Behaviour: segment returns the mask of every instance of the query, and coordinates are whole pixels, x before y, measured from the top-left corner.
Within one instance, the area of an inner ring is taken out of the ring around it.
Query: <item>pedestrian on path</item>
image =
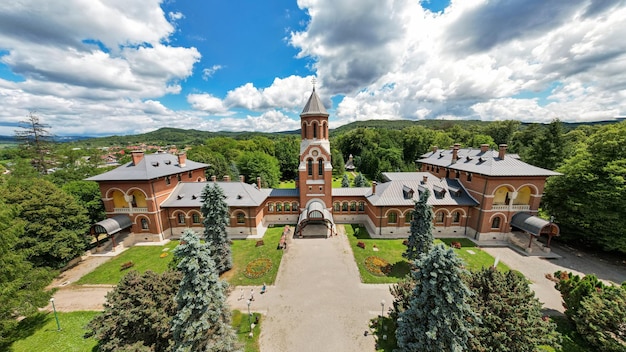
[[[238,300],[243,300],[244,298],[244,290],[242,289],[240,289],[240,298],[239,296]]]
[[[259,293],[264,294],[266,291],[266,285],[264,282],[262,287],[261,290],[261,292]]]
[[[250,301],[254,301],[254,289],[251,289],[250,292]]]

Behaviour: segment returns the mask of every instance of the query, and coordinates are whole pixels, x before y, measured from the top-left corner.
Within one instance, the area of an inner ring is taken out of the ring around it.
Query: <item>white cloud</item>
[[[227,114],[228,110],[223,103],[221,99],[215,97],[209,94],[191,94],[187,96],[187,100],[191,105],[194,109],[202,111],[211,114]]]
[[[202,77],[204,80],[208,80],[208,78],[212,77],[215,73],[223,68],[223,66],[221,65],[213,65],[213,66],[203,69],[202,73],[203,71]]]
[[[287,116],[279,111],[272,110],[264,113],[259,116],[252,116],[248,115],[245,119],[229,117],[218,119],[212,119],[209,123],[205,123],[203,128],[212,131],[244,131],[267,132],[285,131],[296,130],[300,128],[299,122]]]
[[[293,111],[303,107],[310,94],[313,76],[302,77],[296,76],[290,76],[286,78],[275,78],[272,85],[264,89],[257,88],[251,83],[246,84],[228,92],[224,103],[231,108],[243,108],[251,110],[284,109]]]

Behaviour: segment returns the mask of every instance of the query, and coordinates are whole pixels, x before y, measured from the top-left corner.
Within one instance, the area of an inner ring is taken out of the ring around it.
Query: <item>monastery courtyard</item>
[[[385,301],[385,315],[392,302],[388,284],[364,284],[360,282],[359,273],[348,240],[343,231],[343,226],[338,226],[338,235],[327,239],[319,238],[288,239],[288,248],[282,259],[275,285],[267,287],[266,294],[260,294],[261,287],[235,286],[228,299],[230,307],[247,313],[247,301],[250,296],[250,289],[254,290],[254,299],[249,310],[264,314],[260,343],[262,352],[305,351],[331,350],[338,351],[375,351],[375,341],[373,335],[364,336],[369,320],[381,314],[381,300]],[[559,314],[563,312],[560,294],[554,287],[554,283],[545,278],[545,274],[565,269],[576,273],[594,273],[601,279],[616,282],[626,281],[626,268],[623,264],[615,265],[600,258],[556,245],[552,248],[562,257],[554,260],[548,260],[535,256],[524,256],[507,247],[482,249],[506,264],[512,269],[522,272],[531,282],[531,286],[542,303],[547,314]],[[84,287],[72,285],[58,285],[59,290],[55,293],[56,308],[60,311],[101,310],[110,285]],[[64,273],[65,280],[72,282],[109,258],[91,256],[76,267]],[[307,231],[320,231],[318,226],[310,226]],[[243,288],[245,299],[239,299]]]

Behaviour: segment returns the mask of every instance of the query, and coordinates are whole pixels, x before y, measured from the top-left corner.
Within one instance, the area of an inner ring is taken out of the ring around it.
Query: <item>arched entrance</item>
[[[336,234],[336,230],[331,213],[324,207],[323,203],[316,201],[312,201],[301,213],[298,220],[298,224],[296,232],[297,236],[301,238],[304,237],[327,237]],[[323,234],[318,231],[304,231],[307,226],[311,229],[311,225],[322,225],[324,230]]]

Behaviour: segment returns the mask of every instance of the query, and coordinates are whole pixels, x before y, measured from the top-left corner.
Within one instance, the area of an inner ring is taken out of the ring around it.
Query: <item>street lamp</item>
[[[384,299],[382,300],[381,301],[381,316],[380,321],[381,333],[382,331],[383,325],[384,309],[385,303],[386,303]]]
[[[55,318],[57,326],[57,331],[60,331],[61,329],[59,321],[57,314],[56,308],[55,307],[54,298],[50,298],[50,301],[52,305]]]
[[[248,312],[249,324],[247,325],[251,325],[251,316],[250,307],[251,301],[249,298],[247,301]]]

